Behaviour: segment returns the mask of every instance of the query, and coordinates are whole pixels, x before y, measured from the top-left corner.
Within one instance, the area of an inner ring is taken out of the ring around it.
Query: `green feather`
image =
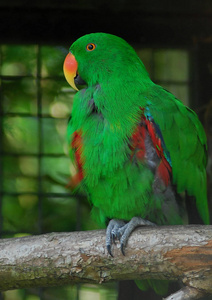
[[[156,280],[152,279],[150,280],[145,280],[139,281],[141,280],[135,280],[135,282],[140,289],[144,291],[146,291],[150,288],[153,288],[155,292],[159,295],[163,296],[168,293],[168,288],[169,282],[164,280]]]

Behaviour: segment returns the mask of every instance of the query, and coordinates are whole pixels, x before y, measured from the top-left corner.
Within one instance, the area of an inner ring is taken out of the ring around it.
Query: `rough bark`
[[[112,248],[114,257],[108,256],[105,246],[105,230],[67,233],[54,233],[37,236],[31,236],[20,238],[6,239],[0,240],[0,290],[35,287],[40,286],[56,286],[81,282],[101,283],[118,280],[150,278],[172,280],[181,280],[186,287],[174,294],[168,297],[167,300],[174,299],[198,299],[207,294],[212,294],[212,226],[190,226],[146,227],[137,229],[130,237],[125,251],[125,257],[121,254],[118,241]]]

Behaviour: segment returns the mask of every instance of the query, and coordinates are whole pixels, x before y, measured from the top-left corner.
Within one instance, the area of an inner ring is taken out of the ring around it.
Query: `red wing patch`
[[[70,187],[72,189],[76,188],[79,185],[83,178],[84,177],[83,172],[82,152],[82,135],[81,131],[75,131],[73,134],[73,138],[71,143],[71,147],[74,151],[75,158],[77,169],[77,173],[73,176],[71,178],[69,184],[68,182],[68,187]]]
[[[145,141],[146,135],[149,135],[152,141],[154,147],[159,158],[161,159],[155,171],[157,175],[161,178],[166,186],[168,186],[171,180],[172,170],[172,169],[164,153],[163,144],[161,140],[162,136],[161,131],[160,133],[160,137],[157,132],[159,129],[155,124],[144,115],[144,111],[145,110],[141,109],[142,113],[141,117],[141,121],[139,125],[137,127],[131,138],[132,140],[130,147],[131,151],[132,149],[131,159],[136,158],[137,160],[144,161],[149,158],[147,157],[146,156],[146,150]]]
[[[162,159],[157,169],[157,173],[159,177],[163,180],[164,183],[167,187],[170,183],[171,179],[171,174],[172,170],[170,166],[166,160],[164,159]]]
[[[132,136],[132,141],[130,147],[132,151],[131,158],[135,157],[139,160],[144,160],[145,152],[145,141],[146,131],[145,127],[142,126],[138,126]]]

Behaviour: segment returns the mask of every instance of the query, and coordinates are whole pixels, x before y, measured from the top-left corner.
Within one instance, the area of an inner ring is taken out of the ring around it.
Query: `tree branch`
[[[105,246],[105,230],[67,233],[54,233],[37,236],[29,236],[20,238],[4,239],[0,241],[0,291],[11,289],[35,287],[40,286],[56,286],[81,282],[101,283],[118,280],[150,278],[172,280],[181,280],[186,287],[175,294],[168,297],[167,300],[176,299],[197,299],[206,294],[212,294],[212,226],[193,226],[146,227],[137,229],[130,237],[126,248],[126,256],[121,255],[118,241],[112,250],[114,257],[108,256]]]

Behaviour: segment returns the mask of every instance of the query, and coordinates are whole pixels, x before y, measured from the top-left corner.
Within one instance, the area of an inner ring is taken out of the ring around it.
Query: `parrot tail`
[[[135,280],[135,282],[139,289],[146,291],[151,288],[154,289],[155,293],[161,296],[163,296],[167,294],[168,293],[169,281],[163,280],[156,280],[152,279],[150,280]]]

